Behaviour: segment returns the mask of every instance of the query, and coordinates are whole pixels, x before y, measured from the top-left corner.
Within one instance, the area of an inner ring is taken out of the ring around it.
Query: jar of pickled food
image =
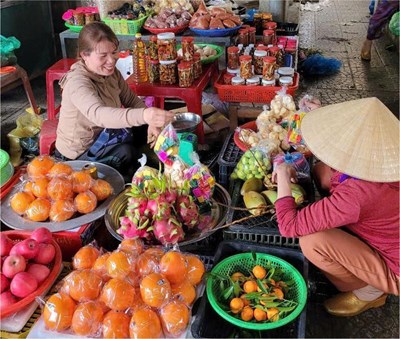
[[[233,78],[237,75],[230,73],[226,72],[223,77],[223,83],[227,85],[231,85],[232,83],[232,78]]]
[[[246,85],[249,86],[258,86],[260,84],[260,80],[258,76],[254,76],[246,80]]]
[[[242,28],[238,30],[238,43],[244,45],[242,46],[247,46],[249,43],[249,36],[248,29],[244,28]]]
[[[256,28],[254,27],[250,27],[249,29],[248,27],[249,43],[250,44],[251,44],[255,45],[256,41]]]
[[[252,67],[252,57],[249,55],[243,55],[239,57],[240,65],[240,77],[246,79],[248,79],[252,77],[253,76]]]
[[[232,46],[227,48],[227,64],[228,68],[233,69],[237,69],[239,66],[239,48],[235,46]]]
[[[266,55],[267,57],[267,52],[263,50],[255,50],[254,55],[254,73],[257,74],[262,74],[263,72],[263,59]]]
[[[283,87],[284,86],[288,87],[293,85],[293,78],[288,76],[284,76],[279,78],[279,85]]]
[[[263,31],[263,41],[264,45],[268,45],[273,43],[274,37],[274,31],[272,30],[267,29]]]
[[[281,67],[277,69],[279,75],[282,76],[288,76],[293,77],[294,75],[294,68],[290,67]]]
[[[85,15],[84,22],[85,20],[85,25],[91,23],[95,21],[95,14],[93,13],[86,13]]]
[[[148,81],[151,83],[155,83],[159,81],[160,79],[160,70],[159,65],[160,65],[158,60],[152,60],[149,55],[147,61]]]
[[[177,77],[176,60],[170,60],[164,61],[166,60],[160,60],[159,68],[160,72],[160,80],[161,84],[168,85],[172,85],[177,83]]]
[[[236,86],[239,85],[245,85],[245,79],[242,78],[238,76],[234,77],[233,77],[231,81],[232,85]]]
[[[272,46],[274,47],[270,47],[269,50],[270,55],[275,57],[276,59],[276,64],[280,67],[284,65],[284,61],[283,54],[281,48],[277,46]]]
[[[193,69],[194,79],[198,79],[201,76],[202,72],[202,68],[201,57],[200,53],[195,52],[193,56]]]
[[[193,60],[194,48],[194,37],[190,36],[186,37],[182,37],[182,57],[184,61],[191,61]]]
[[[277,27],[277,23],[272,21],[268,21],[270,22],[266,22],[265,27],[266,25],[266,29],[268,29],[276,31]]]
[[[274,87],[276,83],[275,80],[274,78],[274,80],[270,80],[262,79],[261,84],[262,82],[262,86],[273,87]]]
[[[263,68],[262,75],[263,79],[268,80],[274,80],[275,82],[275,70],[277,66],[276,65],[276,58],[271,56],[266,56],[264,57],[263,58]]]
[[[171,32],[166,32],[168,33],[161,33],[157,35],[158,57],[160,61],[166,61],[175,60],[177,59],[176,42],[175,34]]]
[[[179,87],[189,87],[192,85],[193,81],[193,77],[192,66],[190,62],[185,61],[181,61],[178,66],[178,81]]]
[[[73,17],[74,25],[79,26],[84,26],[85,22],[85,18],[84,13],[76,11],[73,11]]]
[[[151,37],[150,35],[147,51],[148,49],[148,56],[149,56],[151,60],[158,60],[158,51],[157,40],[157,36],[153,35]]]

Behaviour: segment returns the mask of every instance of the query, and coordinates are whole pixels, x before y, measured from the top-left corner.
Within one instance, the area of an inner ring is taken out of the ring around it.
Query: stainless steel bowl
[[[198,115],[194,113],[188,112],[184,113],[178,113],[176,114],[172,123],[173,126],[178,133],[190,132],[194,132],[201,121],[201,117]]]

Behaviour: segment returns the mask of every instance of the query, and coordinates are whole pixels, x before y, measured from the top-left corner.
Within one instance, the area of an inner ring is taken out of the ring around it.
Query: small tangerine
[[[130,316],[125,313],[112,310],[108,311],[103,319],[102,328],[102,332],[103,338],[110,339],[126,338],[129,337],[129,330]]]
[[[241,319],[244,321],[249,321],[253,319],[254,314],[253,310],[250,306],[245,306],[241,312]]]
[[[244,307],[244,303],[243,299],[236,297],[230,301],[230,306],[229,304],[232,313],[236,314],[240,312],[243,308]]]
[[[187,278],[190,282],[194,286],[198,285],[201,281],[205,272],[205,268],[204,264],[197,256],[193,255],[186,255],[185,257],[187,264]]]
[[[284,295],[283,291],[279,288],[273,288],[273,294],[275,294],[276,298],[281,300],[284,299]]]
[[[95,300],[100,294],[102,287],[102,278],[90,269],[83,270],[75,271],[75,273],[68,276],[65,282],[70,295],[74,300],[78,302],[82,302],[91,300]]]
[[[190,313],[188,308],[185,303],[177,301],[172,301],[167,304],[161,308],[160,312],[160,316],[163,327],[166,333],[174,337],[180,336],[186,330],[189,323]]]
[[[73,216],[75,212],[75,208],[73,202],[70,200],[56,200],[51,204],[51,208],[49,214],[49,218],[51,221],[58,222],[65,221],[69,219]]]
[[[243,301],[244,302],[244,306],[246,306],[250,305],[250,303],[249,299],[246,298],[246,294],[242,294],[240,297]]]
[[[98,201],[101,201],[107,199],[113,193],[113,189],[111,185],[106,181],[102,179],[97,179],[90,188],[90,192],[91,191],[95,194]]]
[[[97,204],[97,199],[95,195],[90,191],[85,191],[87,192],[80,193],[75,197],[74,202],[77,211],[83,214],[86,214],[91,212],[96,208]]]
[[[35,200],[35,197],[32,197],[29,193],[23,192],[19,192],[15,194],[14,194],[11,199],[10,201],[10,205],[13,211],[20,215],[24,214],[27,209],[28,209],[30,204]]]
[[[77,335],[82,336],[90,336],[94,335],[99,332],[99,330],[102,324],[103,316],[103,311],[101,307],[98,303],[91,301],[88,302],[80,303],[75,310],[72,319],[71,328],[73,332]]]
[[[74,193],[72,189],[72,183],[68,178],[56,177],[52,179],[51,179],[47,187],[47,192],[50,198],[54,200],[68,200],[73,199],[74,195]]]
[[[149,308],[145,307],[141,307],[134,310],[130,321],[129,328],[129,333],[131,338],[159,338],[163,336],[162,328],[160,319],[156,312]]]
[[[158,308],[162,306],[165,302],[169,300],[172,295],[172,292],[170,283],[163,274],[155,273],[151,273],[143,278],[140,284],[140,291],[142,299],[147,305]]]
[[[60,162],[59,163],[55,163],[49,171],[48,173],[48,177],[52,178],[59,177],[66,177],[72,174],[74,172],[73,171],[72,167],[67,164]]]
[[[73,191],[76,193],[81,193],[89,190],[92,185],[93,181],[93,178],[87,172],[81,171],[76,171],[71,174],[71,178],[73,186]]]
[[[267,272],[266,272],[265,268],[259,265],[257,265],[253,267],[252,272],[256,279],[264,279],[266,275]]]
[[[279,319],[279,310],[276,308],[272,307],[267,309],[267,317],[269,321],[274,322],[278,321]]]
[[[243,289],[246,293],[250,293],[258,291],[257,290],[258,286],[256,282],[252,280],[247,280],[243,285]]]
[[[32,187],[32,193],[38,198],[48,198],[48,194],[47,190],[49,182],[50,181],[46,178],[42,177],[43,178],[39,178],[34,181]]]
[[[115,278],[123,279],[134,269],[134,265],[131,263],[127,254],[121,251],[115,251],[110,254],[106,261],[107,272],[110,277]]]
[[[105,284],[102,291],[100,296],[100,300],[105,303],[106,306],[114,310],[119,311],[124,311],[129,308],[135,306],[135,290],[134,286],[129,283],[125,281],[120,279],[112,278]]]
[[[175,251],[169,251],[163,255],[160,261],[160,272],[165,275],[165,276],[171,284],[179,284],[185,280],[187,276],[187,263],[184,256],[181,252]]]
[[[56,293],[51,296],[46,302],[43,311],[43,319],[45,324],[48,329],[55,331],[63,331],[67,329],[71,326],[72,320],[73,315],[76,307],[74,300],[69,296],[65,294],[61,293]]]
[[[98,249],[93,246],[89,245],[88,245],[79,249],[77,253],[73,256],[72,262],[73,268],[79,270],[84,269],[88,269],[92,268],[96,260],[100,255],[100,253]]]
[[[258,321],[263,321],[267,320],[267,314],[264,310],[257,308],[255,308],[254,311],[254,318]]]
[[[54,161],[50,156],[46,155],[41,155],[36,157],[28,164],[27,168],[27,172],[28,176],[32,179],[37,179],[46,176],[47,174],[54,165]]]
[[[173,297],[189,306],[193,303],[196,297],[196,290],[194,286],[187,280],[185,280],[185,281],[178,285],[176,285],[172,286],[172,291]]]
[[[30,204],[28,208],[25,212],[26,216],[28,219],[33,221],[40,222],[44,221],[48,219],[51,207],[51,204],[49,200],[41,198],[37,198]]]
[[[244,274],[240,272],[236,272],[232,274],[231,277],[232,281],[236,282],[238,281],[242,281],[243,279],[244,278],[245,278]]]

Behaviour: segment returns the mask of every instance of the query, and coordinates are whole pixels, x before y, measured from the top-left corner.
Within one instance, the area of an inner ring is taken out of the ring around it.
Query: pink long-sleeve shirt
[[[280,233],[286,237],[299,237],[332,228],[344,226],[373,248],[379,252],[389,267],[396,275],[400,275],[399,266],[399,182],[391,183],[376,183],[350,178],[340,183],[338,177],[342,174],[336,171],[332,178],[331,195],[303,208],[298,209],[292,197],[284,197],[277,200],[275,204]]]

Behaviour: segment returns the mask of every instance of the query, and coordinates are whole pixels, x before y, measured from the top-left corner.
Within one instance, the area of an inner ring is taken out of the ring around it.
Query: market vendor
[[[110,165],[129,177],[133,172],[134,168],[138,166],[137,159],[139,155],[137,149],[140,143],[146,144],[145,136],[140,138],[142,128],[135,127],[148,125],[147,130],[147,139],[149,143],[154,143],[163,126],[172,120],[174,113],[152,107],[146,108],[144,102],[133,93],[116,67],[119,41],[109,26],[99,22],[95,22],[84,26],[79,35],[78,46],[79,61],[72,65],[71,70],[59,81],[62,89],[62,97],[56,144],[56,155],[65,160],[84,160],[101,162]]]
[[[322,172],[330,177],[330,182],[325,182],[324,187],[329,190],[329,196],[298,210],[291,194],[290,182],[296,180],[296,173],[290,165],[282,164],[276,169],[273,176],[278,185],[278,199],[275,204],[280,233],[286,237],[299,237],[300,245],[305,256],[322,271],[341,293],[325,301],[324,306],[329,313],[338,316],[353,316],[370,309],[384,305],[388,294],[399,295],[399,183],[400,179],[399,138],[399,122],[389,109],[376,98],[366,98],[319,108],[308,113],[302,120],[301,131],[306,144],[313,154],[325,164]]]

